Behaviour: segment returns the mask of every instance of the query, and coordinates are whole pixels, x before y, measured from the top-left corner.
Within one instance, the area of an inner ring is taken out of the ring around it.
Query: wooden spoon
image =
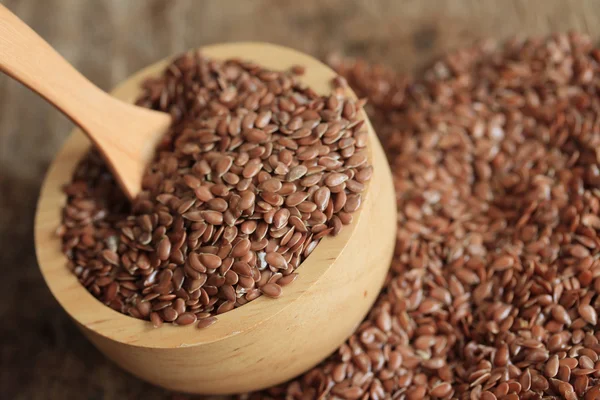
[[[170,125],[171,119],[168,114],[128,104],[109,95],[94,85],[76,70],[45,41],[28,26],[5,7],[0,4],[0,70],[40,95],[61,111],[82,129],[92,141],[111,169],[124,193],[132,200],[140,190],[142,177],[146,167],[155,154],[156,145]]]

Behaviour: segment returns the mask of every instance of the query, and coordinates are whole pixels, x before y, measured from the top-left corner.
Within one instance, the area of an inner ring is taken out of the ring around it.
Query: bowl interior
[[[273,317],[301,299],[303,295],[328,269],[345,247],[362,215],[363,207],[355,212],[352,224],[343,228],[337,237],[325,237],[297,270],[299,276],[293,284],[285,287],[283,297],[272,299],[263,296],[239,308],[218,316],[219,321],[208,329],[198,330],[194,324],[187,326],[175,326],[168,324],[157,330],[148,322],[124,315],[106,306],[88,292],[66,266],[66,259],[61,250],[61,241],[55,232],[61,221],[61,212],[66,200],[61,187],[70,181],[75,166],[89,150],[90,142],[79,129],[75,129],[53,162],[47,174],[40,194],[35,221],[35,246],[40,269],[53,295],[72,318],[78,323],[109,339],[135,346],[154,348],[170,348],[192,346],[211,342],[235,335]],[[291,49],[265,43],[233,43],[203,47],[202,52],[211,58],[222,59],[237,57],[253,61],[273,70],[286,70],[295,65],[306,66],[306,74],[300,78],[319,94],[331,93],[330,81],[336,76],[335,72],[314,58]],[[148,77],[159,75],[170,62],[170,58],[156,63],[138,72],[116,87],[110,94],[127,102],[133,102],[139,95],[141,82]],[[373,143],[377,140],[366,115],[363,111],[370,134],[369,151],[372,164],[386,160],[372,160]],[[348,89],[348,96],[356,97],[352,91]],[[364,195],[369,196],[368,186]]]

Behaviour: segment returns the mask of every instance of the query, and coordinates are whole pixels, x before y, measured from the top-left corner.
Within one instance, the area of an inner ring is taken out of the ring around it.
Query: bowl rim
[[[43,181],[36,209],[34,225],[34,242],[39,267],[45,281],[53,296],[76,323],[101,336],[114,341],[132,346],[159,349],[183,348],[217,342],[242,333],[273,318],[301,299],[314,283],[329,271],[345,248],[365,210],[364,204],[371,200],[369,182],[366,187],[361,208],[353,213],[353,221],[335,237],[325,236],[297,271],[299,275],[293,284],[285,287],[284,295],[277,299],[272,299],[262,296],[243,306],[218,316],[219,322],[207,329],[198,330],[195,325],[181,326],[166,323],[159,329],[154,328],[148,321],[135,318],[116,311],[107,306],[85,289],[66,265],[67,261],[61,250],[61,239],[55,233],[62,220],[61,212],[66,198],[61,187],[70,180],[74,169],[92,145],[77,126],[71,132],[66,142],[54,158]],[[301,81],[310,81],[314,66],[322,68],[327,80],[322,84],[309,86],[319,94],[331,93],[330,80],[338,75],[329,67],[312,57],[296,50],[274,44],[257,42],[239,42],[203,46],[198,49],[206,56],[216,59],[232,58],[233,54],[249,54],[242,57],[271,69],[286,70],[295,65],[306,66],[306,75],[299,77]],[[109,93],[125,102],[133,102],[140,92],[140,84],[147,77],[157,76],[179,53],[145,67],[124,80]],[[380,160],[373,159],[373,147],[377,139],[366,113],[362,110],[362,114],[369,132],[368,153],[376,174],[378,169],[375,164]],[[265,57],[276,52],[281,56],[274,59]],[[351,97],[357,97],[349,87],[346,93]]]

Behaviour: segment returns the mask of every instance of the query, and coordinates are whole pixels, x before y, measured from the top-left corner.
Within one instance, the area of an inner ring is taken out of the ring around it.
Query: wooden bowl
[[[35,244],[40,269],[53,295],[94,345],[108,357],[124,369],[149,382],[176,391],[207,394],[227,394],[257,390],[283,382],[311,368],[329,355],[349,337],[363,319],[380,291],[390,263],[395,243],[396,214],[394,190],[390,170],[380,144],[369,123],[371,161],[375,169],[361,209],[354,213],[353,223],[345,227],[337,237],[325,237],[298,270],[299,276],[295,282],[285,287],[283,296],[275,300],[263,296],[237,309],[219,316],[216,324],[200,331],[194,326],[175,326],[167,324],[157,330],[148,322],[121,314],[102,304],[85,289],[67,267],[60,240],[54,233],[61,222],[61,211],[65,203],[65,197],[60,188],[71,179],[76,164],[89,150],[90,143],[79,130],[75,129],[50,167],[41,191],[35,222]],[[330,80],[336,76],[334,72],[313,58],[293,50],[268,44],[244,43],[210,46],[202,49],[204,54],[215,59],[238,57],[255,61],[271,69],[284,71],[294,65],[305,65],[307,73],[301,78],[320,94],[331,93]],[[131,103],[138,96],[140,84],[146,77],[159,75],[170,60],[163,60],[137,73],[116,88],[112,94]]]

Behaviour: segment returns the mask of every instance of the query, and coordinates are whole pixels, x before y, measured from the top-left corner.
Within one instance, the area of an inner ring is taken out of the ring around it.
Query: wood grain
[[[271,0],[236,1],[230,0],[2,0],[4,4],[31,26],[79,70],[102,89],[107,90],[133,72],[169,54],[210,43],[240,40],[269,41],[293,47],[320,57],[332,51],[362,56],[374,61],[384,61],[402,71],[411,71],[428,64],[443,52],[487,37],[504,38],[515,34],[537,35],[574,30],[590,33],[596,41],[600,36],[600,0],[594,0]],[[144,383],[112,365],[82,337],[46,289],[35,263],[32,237],[33,213],[42,177],[50,161],[72,128],[71,123],[48,104],[5,76],[0,77],[0,264],[5,271],[0,284],[0,315],[4,322],[0,327],[0,399],[116,399],[127,398],[162,399],[172,395]]]

